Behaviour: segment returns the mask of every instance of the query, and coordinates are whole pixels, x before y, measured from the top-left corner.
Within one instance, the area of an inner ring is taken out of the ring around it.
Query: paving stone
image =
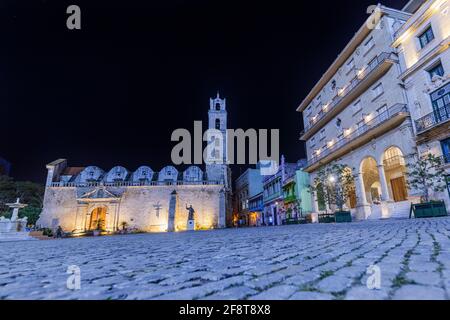
[[[288,299],[297,289],[296,287],[287,285],[283,285],[279,286],[273,287],[263,292],[249,298],[251,300],[279,300]]]
[[[416,219],[368,221],[349,224],[322,224],[260,228],[215,230],[195,233],[170,233],[67,239],[51,241],[12,242],[0,244],[0,299],[283,299],[328,299],[337,298],[330,293],[345,293],[338,299],[431,299],[450,298],[450,217],[439,219]],[[368,290],[366,268],[374,263],[381,268],[381,290]],[[81,271],[81,290],[67,290],[67,268],[72,265],[78,266]],[[416,281],[415,285],[394,281],[403,270],[407,270],[406,279]],[[440,250],[434,262],[435,241],[439,244]],[[406,261],[405,256],[411,249],[413,253]]]
[[[315,292],[308,291],[306,292],[297,292],[288,299],[290,300],[333,300],[334,296],[330,294]]]
[[[425,285],[431,285],[438,286],[441,281],[441,279],[439,273],[435,272],[434,273],[430,272],[409,272],[405,275],[408,279],[413,281],[418,284]]]
[[[367,288],[367,286],[360,286],[358,287],[354,287],[352,288],[346,293],[345,298],[347,300],[384,300],[388,298],[388,291],[386,290],[372,290]]]
[[[443,289],[435,287],[415,285],[405,285],[397,290],[394,296],[393,295],[393,300],[445,300],[445,292]]]

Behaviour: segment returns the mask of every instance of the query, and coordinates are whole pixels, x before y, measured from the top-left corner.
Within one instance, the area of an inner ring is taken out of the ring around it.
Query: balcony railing
[[[355,90],[361,82],[362,82],[375,70],[386,61],[391,59],[393,53],[383,52],[375,58],[351,80],[348,86],[341,90],[337,94],[328,105],[327,107],[322,109],[315,117],[305,124],[305,129],[301,132],[301,136],[312,129],[328,114],[345,98]]]
[[[98,187],[102,186],[109,187],[127,187],[150,186],[169,186],[192,185],[222,185],[221,181],[161,181],[141,182],[123,181],[118,182],[89,182],[85,183],[67,182],[52,182],[50,186],[53,187]]]
[[[395,156],[390,158],[384,159],[383,164],[385,170],[390,170],[401,166],[405,166],[405,161],[403,156],[399,155]]]
[[[449,103],[440,108],[435,110],[427,115],[415,121],[417,133],[420,134],[426,131],[431,128],[436,126],[449,120],[450,120],[450,103]]]
[[[363,136],[369,131],[379,126],[388,121],[397,115],[408,112],[406,104],[396,104],[391,107],[385,111],[379,114],[370,120],[366,122],[361,126],[352,132],[346,135],[332,145],[326,147],[318,154],[311,158],[308,162],[308,167],[309,167],[316,163],[350,143],[358,138]]]

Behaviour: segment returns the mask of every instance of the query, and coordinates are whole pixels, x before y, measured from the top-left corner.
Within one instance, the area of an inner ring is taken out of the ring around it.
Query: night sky
[[[227,98],[229,128],[280,129],[281,151],[292,163],[304,156],[304,144],[298,140],[302,125],[301,115],[295,111],[304,97],[367,18],[367,7],[377,2],[368,0],[312,1],[217,0],[201,1],[166,0],[162,1],[77,1],[2,1],[0,5],[0,155],[12,163],[12,176],[17,179],[44,182],[46,173],[45,164],[60,158],[67,158],[70,166],[96,165],[107,170],[118,164],[134,171],[139,165],[149,165],[156,171],[171,163],[170,154],[175,143],[170,141],[172,131],[178,128],[193,130],[193,120],[203,120],[205,130],[210,99],[218,91]],[[74,3],[81,7],[82,29],[73,31],[66,29],[66,7]],[[400,10],[407,0],[385,0],[383,4]],[[234,168],[233,178],[238,177],[240,169]]]

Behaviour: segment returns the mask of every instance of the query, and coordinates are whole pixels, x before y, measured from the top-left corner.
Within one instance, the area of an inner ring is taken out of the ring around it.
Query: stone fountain
[[[6,219],[5,217],[0,217],[0,241],[30,240],[34,238],[29,237],[29,232],[26,231],[27,221],[27,217],[20,219],[18,215],[20,209],[27,207],[27,205],[20,203],[19,197],[15,203],[8,203],[6,204],[9,208],[13,210],[12,215],[10,219]]]

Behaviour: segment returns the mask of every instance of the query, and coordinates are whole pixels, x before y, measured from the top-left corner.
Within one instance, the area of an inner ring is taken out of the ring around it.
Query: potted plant
[[[413,163],[407,165],[408,171],[408,182],[409,186],[417,190],[422,190],[423,194],[421,198],[421,203],[411,205],[410,217],[411,219],[413,213],[416,218],[436,217],[447,216],[447,212],[445,202],[441,200],[430,200],[430,190],[437,193],[442,192],[446,189],[445,178],[445,172],[442,159],[430,153],[418,159]]]
[[[337,222],[335,223],[351,222],[352,220],[350,211],[344,210],[344,207],[351,193],[354,192],[354,178],[350,169],[345,165],[335,163],[322,167],[314,180],[314,185],[310,188],[314,191],[321,197],[330,208],[334,206],[337,210],[333,213],[327,213],[319,215],[319,223],[326,223]]]

